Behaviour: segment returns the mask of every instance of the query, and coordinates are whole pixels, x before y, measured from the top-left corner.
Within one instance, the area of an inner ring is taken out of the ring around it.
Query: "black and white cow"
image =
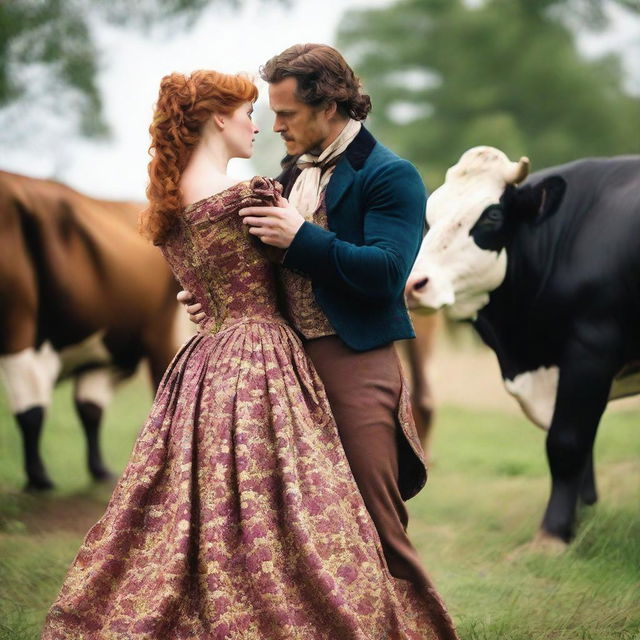
[[[598,424],[609,399],[640,393],[640,156],[586,159],[534,173],[518,187],[528,173],[529,161],[512,162],[500,151],[490,147],[477,147],[467,151],[447,173],[445,183],[430,196],[427,207],[428,230],[405,290],[410,307],[431,310],[445,308],[450,318],[471,320],[485,342],[496,352],[506,388],[517,399],[526,415],[537,425],[548,430],[546,449],[552,477],[552,489],[539,536],[543,539],[569,541],[573,534],[577,499],[589,504],[597,500],[592,461],[592,450]]]

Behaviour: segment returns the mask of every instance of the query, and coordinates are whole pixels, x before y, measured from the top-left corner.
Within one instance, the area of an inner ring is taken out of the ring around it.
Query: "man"
[[[412,582],[421,591],[432,587],[406,534],[407,513],[403,500],[415,495],[427,481],[423,455],[417,439],[393,341],[415,337],[404,301],[404,286],[422,240],[426,199],[424,186],[415,168],[377,142],[361,124],[371,108],[369,97],[361,92],[360,82],[339,52],[327,45],[295,45],[269,60],[261,70],[261,77],[269,83],[270,105],[275,114],[274,131],[281,135],[288,151],[279,180],[283,185],[285,198],[278,207],[251,207],[239,210],[250,231],[266,244],[285,250],[280,271],[284,311],[301,336],[307,352],[324,383],[350,467],[379,534],[391,575]],[[202,318],[199,304],[187,306],[195,321]],[[180,301],[194,301],[189,293],[181,292]]]

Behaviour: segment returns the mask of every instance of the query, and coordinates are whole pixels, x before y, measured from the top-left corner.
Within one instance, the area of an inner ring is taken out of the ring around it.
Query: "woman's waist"
[[[236,315],[227,315],[222,319],[206,318],[199,324],[198,333],[205,334],[214,335],[247,325],[270,325],[290,327],[290,323],[279,313],[244,313]]]

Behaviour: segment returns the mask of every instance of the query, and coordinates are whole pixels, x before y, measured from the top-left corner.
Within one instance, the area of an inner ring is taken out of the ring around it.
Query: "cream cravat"
[[[333,167],[341,155],[359,132],[362,123],[351,118],[336,139],[318,155],[310,153],[305,153],[298,158],[296,163],[302,170],[295,182],[289,197],[289,202],[294,205],[306,220],[311,220],[319,204],[322,191],[326,186],[331,176]]]

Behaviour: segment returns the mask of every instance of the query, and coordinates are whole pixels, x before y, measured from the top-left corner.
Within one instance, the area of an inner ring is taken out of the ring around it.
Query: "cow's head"
[[[488,303],[490,292],[499,287],[505,277],[507,263],[506,248],[516,225],[524,216],[537,215],[552,202],[546,198],[544,188],[514,187],[528,175],[529,161],[525,156],[517,162],[511,162],[503,152],[491,147],[475,147],[464,153],[457,164],[448,170],[444,184],[432,193],[427,203],[427,217],[428,231],[408,280],[405,292],[409,308],[431,312],[445,307],[449,316],[455,319],[473,319],[479,310]],[[553,205],[557,207],[557,198],[553,197]]]

